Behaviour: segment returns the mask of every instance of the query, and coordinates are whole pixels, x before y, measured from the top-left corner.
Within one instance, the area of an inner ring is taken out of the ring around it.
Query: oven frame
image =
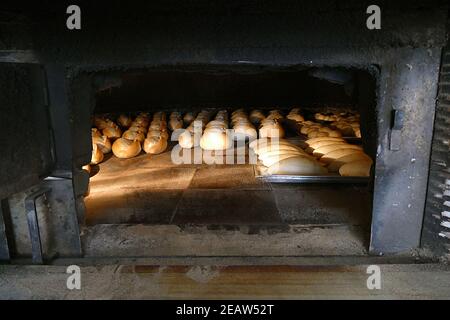
[[[308,28],[294,15],[278,8],[272,15],[257,16],[251,11],[249,16],[255,24],[263,21],[266,28],[272,22],[271,30],[283,35],[274,46],[273,37],[256,29],[244,33],[254,37],[232,39],[229,35],[245,29],[248,22],[245,15],[235,16],[235,25],[224,24],[224,36],[215,42],[208,37],[210,31],[207,27],[204,36],[194,37],[196,29],[185,29],[187,37],[175,46],[171,39],[180,39],[176,30],[169,30],[166,38],[148,38],[148,30],[158,25],[163,15],[142,25],[142,30],[130,37],[118,38],[119,31],[111,32],[111,25],[102,26],[87,37],[85,32],[70,33],[66,30],[57,28],[60,19],[37,20],[44,30],[56,30],[52,37],[38,36],[34,47],[21,46],[24,50],[1,50],[0,63],[22,63],[42,66],[45,92],[44,102],[50,112],[50,127],[53,136],[54,166],[49,176],[57,179],[42,181],[56,189],[65,189],[67,194],[59,196],[58,200],[67,203],[66,210],[61,213],[61,220],[81,222],[83,218],[83,195],[88,185],[87,174],[78,168],[90,161],[90,117],[93,95],[79,95],[75,92],[91,92],[94,84],[86,73],[170,65],[209,64],[227,65],[252,64],[287,66],[294,65],[365,68],[378,69],[377,108],[377,149],[375,172],[370,253],[376,255],[408,251],[419,247],[425,211],[425,204],[430,166],[430,159],[442,49],[445,43],[447,17],[446,8],[431,6],[426,12],[415,8],[394,8],[393,13],[400,11],[408,15],[409,22],[388,13],[382,23],[390,28],[387,33],[366,30],[356,23],[363,22],[364,12],[354,5],[336,14],[330,10],[321,14],[314,29]],[[56,239],[60,239],[65,249],[62,255],[73,256],[82,255],[79,231],[70,223],[70,233],[64,232],[64,227],[57,230]],[[354,21],[355,13],[362,17],[353,24],[339,24],[339,21]],[[354,31],[352,46],[348,46],[348,31]],[[29,30],[20,30],[19,36],[34,34]],[[206,18],[200,22],[206,26],[215,24]],[[99,45],[111,41],[113,48]],[[132,29],[124,29],[122,34],[129,35]],[[326,33],[329,29],[336,30],[335,34]],[[291,28],[297,28],[297,38]],[[303,17],[307,24],[308,11]],[[302,27],[313,32],[305,33]],[[415,26],[406,29],[405,24]],[[104,78],[101,84],[110,81]],[[92,48],[98,49],[92,54]],[[180,22],[188,23],[189,19]]]

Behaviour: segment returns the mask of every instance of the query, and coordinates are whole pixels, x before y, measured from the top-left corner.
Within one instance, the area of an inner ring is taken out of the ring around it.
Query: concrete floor
[[[81,290],[69,290],[66,286],[67,277],[66,266],[29,266],[7,265],[0,266],[0,299],[214,299],[237,299],[244,298],[267,299],[450,299],[450,265],[441,264],[379,264],[381,272],[381,289],[368,290],[367,285],[367,264],[354,265],[218,265],[119,265],[81,266]]]

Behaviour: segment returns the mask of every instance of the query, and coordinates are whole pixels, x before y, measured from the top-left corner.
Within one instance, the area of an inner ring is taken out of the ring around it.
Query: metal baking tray
[[[369,183],[370,177],[356,177],[341,176],[337,174],[333,174],[317,176],[286,175],[265,175],[261,174],[260,167],[259,165],[253,165],[256,178],[266,182],[275,183],[285,183],[308,184],[318,183],[341,184],[365,184]]]
[[[263,175],[260,169],[265,167],[261,164],[257,164],[253,165],[255,177],[263,181],[273,183],[285,183],[308,184],[319,183],[342,184],[366,184],[370,182],[370,177],[362,177],[354,176],[356,177],[341,176],[335,172],[335,174],[331,173],[327,175],[315,176],[286,175]],[[302,142],[304,142],[304,138],[300,136],[295,137],[290,137],[285,139],[293,144],[301,146]],[[359,138],[354,138],[360,140]]]

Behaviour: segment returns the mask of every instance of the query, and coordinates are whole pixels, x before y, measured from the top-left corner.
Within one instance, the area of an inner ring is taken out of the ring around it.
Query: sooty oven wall
[[[49,109],[54,111],[53,124],[59,128],[55,143],[57,169],[70,172],[75,199],[82,200],[82,191],[87,185],[86,177],[74,168],[90,160],[89,121],[95,90],[117,85],[115,78],[92,76],[97,73],[161,66],[177,66],[197,64],[220,65],[244,65],[333,67],[377,69],[377,125],[376,158],[371,249],[373,253],[396,252],[418,247],[423,216],[437,84],[441,53],[445,40],[445,29],[448,9],[443,1],[377,1],[382,10],[382,30],[370,30],[366,28],[366,8],[371,3],[363,1],[319,1],[280,3],[265,1],[253,1],[243,4],[238,1],[200,2],[160,1],[125,6],[117,1],[110,1],[103,6],[87,2],[79,2],[82,9],[82,30],[68,31],[65,26],[67,3],[29,6],[25,10],[14,8],[7,9],[21,21],[23,17],[31,26],[29,31],[33,44],[11,41],[6,49],[25,50],[7,55],[6,59],[43,65],[47,75],[49,94]],[[404,111],[405,115],[403,128],[400,132],[400,150],[395,151],[390,148],[392,113],[394,109]],[[76,201],[76,211],[81,218],[83,214],[82,201]]]
[[[338,76],[347,76],[348,84],[330,82],[318,77],[321,70],[299,66],[288,68],[280,68],[262,66],[206,65],[184,66],[176,68],[152,68],[144,70],[129,71],[120,75],[120,86],[99,90],[96,94],[96,102],[95,109],[96,113],[136,111],[143,109],[151,110],[173,108],[185,111],[204,107],[265,108],[289,108],[293,106],[324,105],[332,106],[337,105],[351,106],[357,103],[359,88],[358,80],[366,78],[362,71],[354,70],[325,70],[329,72],[339,72]]]

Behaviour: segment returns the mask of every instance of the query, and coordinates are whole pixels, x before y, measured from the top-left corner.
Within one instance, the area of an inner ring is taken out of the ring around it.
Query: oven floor
[[[370,210],[371,196],[367,187],[351,185],[301,185],[271,184],[261,181],[254,176],[253,165],[176,165],[171,162],[169,151],[159,155],[142,154],[133,159],[121,159],[108,155],[106,161],[92,168],[89,195],[85,197],[87,213],[86,222],[89,226],[100,224],[173,224],[177,225],[194,224],[221,225],[282,225],[291,224],[314,225],[325,225],[342,224],[367,227],[370,222]]]

